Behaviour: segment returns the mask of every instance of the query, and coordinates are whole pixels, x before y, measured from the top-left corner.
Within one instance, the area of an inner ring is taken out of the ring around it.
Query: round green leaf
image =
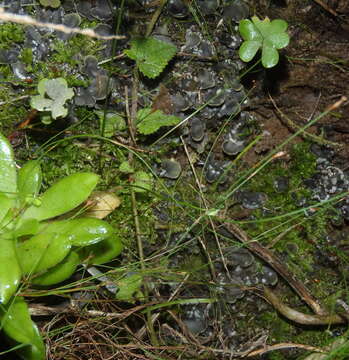
[[[17,189],[17,178],[16,169],[13,152],[12,148],[7,138],[0,133],[0,192],[16,193]]]
[[[22,274],[21,271],[18,260],[15,247],[15,243],[13,239],[7,239],[0,237],[0,304],[6,304],[16,291]]]
[[[60,263],[53,267],[49,269],[43,274],[39,276],[32,279],[32,283],[36,285],[47,286],[59,283],[69,278],[75,271],[77,267],[80,263],[80,258],[76,251],[71,251]]]
[[[261,43],[258,41],[245,41],[241,46],[239,50],[239,55],[241,60],[245,62],[247,62],[251,61],[256,54],[258,50],[261,46]]]
[[[289,35],[286,33],[275,33],[277,34],[273,34],[268,37],[268,42],[269,42],[277,49],[281,49],[285,47],[289,44]]]
[[[270,34],[272,34],[281,33],[286,31],[288,26],[287,22],[281,19],[276,19],[271,21],[269,29]]]
[[[41,197],[41,206],[30,206],[24,213],[21,218],[23,219],[34,218],[40,221],[61,215],[75,208],[88,198],[98,181],[99,177],[95,173],[77,173],[67,176],[50,187]]]
[[[270,46],[264,45],[262,49],[262,65],[266,68],[270,68],[274,66],[278,63],[279,59],[279,55],[277,50],[274,48]]]
[[[29,310],[27,305],[22,297],[17,296],[13,301],[6,306],[6,308],[0,311],[1,327],[7,336],[14,341],[20,344],[25,344],[26,346],[19,349],[18,352],[21,357],[26,360],[43,360],[46,358],[45,353],[45,347],[41,336],[36,325],[32,320],[30,316]]]
[[[253,40],[254,41],[258,41],[262,42],[263,39],[260,33],[254,23],[247,19],[246,19],[239,21],[239,31],[243,39],[249,41]]]

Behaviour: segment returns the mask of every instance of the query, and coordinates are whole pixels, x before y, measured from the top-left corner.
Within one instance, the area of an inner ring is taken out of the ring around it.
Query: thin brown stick
[[[325,313],[318,301],[314,298],[302,283],[296,279],[283,262],[280,261],[271,251],[252,239],[237,225],[233,223],[224,222],[223,225],[240,241],[252,252],[256,255],[261,258],[277,272],[281,275],[303,300],[316,314],[320,315],[324,315]]]
[[[270,302],[273,307],[285,317],[290,320],[299,324],[316,326],[321,325],[327,325],[340,324],[347,323],[349,319],[349,314],[340,314],[342,315],[334,314],[327,314],[323,315],[315,314],[317,315],[306,314],[298,311],[290,307],[282,302],[274,293],[270,288],[264,287],[264,295],[266,299]]]
[[[338,17],[339,16],[337,12],[331,8],[321,0],[312,0],[315,2],[324,9],[331,14],[336,17]]]

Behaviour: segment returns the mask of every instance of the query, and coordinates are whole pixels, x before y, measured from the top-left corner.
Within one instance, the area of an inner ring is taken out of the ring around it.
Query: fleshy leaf
[[[30,103],[31,107],[39,111],[50,111],[53,103],[53,100],[45,98],[39,95],[38,95],[31,97]]]
[[[6,308],[0,311],[1,326],[0,327],[9,338],[19,344],[27,345],[17,350],[18,354],[25,360],[43,360],[46,358],[45,353],[45,347],[41,336],[36,325],[31,319],[28,307],[26,303],[22,297],[16,296],[13,301],[6,306]]]
[[[79,252],[80,258],[83,260],[87,260],[89,264],[98,265],[111,261],[121,253],[123,246],[120,237],[116,234],[99,243],[83,248]]]
[[[98,181],[98,175],[85,172],[87,173],[77,173],[67,176],[50,187],[41,197],[41,206],[30,206],[24,213],[20,219],[34,218],[40,221],[48,219],[65,213],[75,208],[88,198]]]
[[[279,55],[277,49],[281,49],[285,47],[289,44],[289,36],[286,32],[288,26],[286,21],[280,19],[276,19],[271,22],[268,17],[261,21],[257,16],[252,16],[252,22],[249,20],[244,20],[240,21],[239,28],[240,33],[244,40],[245,40],[240,47],[239,51],[239,55],[242,61],[248,62],[252,59],[260,48],[262,48],[262,65],[267,68],[271,68],[277,64],[279,60]]]
[[[80,262],[80,258],[76,251],[71,251],[60,263],[53,267],[49,269],[43,274],[39,276],[32,279],[32,283],[36,285],[47,286],[59,283],[67,279],[72,276]]]
[[[5,193],[0,193],[0,234],[2,231],[2,226],[1,222],[8,217],[6,217],[6,216],[11,207],[14,205],[15,200],[9,196]],[[6,225],[8,224],[4,224],[2,225]]]
[[[172,126],[177,124],[182,120],[176,116],[164,114],[161,110],[154,110],[150,108],[143,108],[137,112],[137,128],[140,133],[146,135],[151,134],[157,131],[160,127],[165,126]]]
[[[160,75],[163,70],[176,53],[176,47],[173,45],[163,41],[150,37],[146,38],[136,38],[131,41],[131,49],[125,50],[125,54],[132,59],[136,61],[137,66],[142,73],[146,76],[150,78],[155,78]]]
[[[61,4],[60,0],[39,0],[41,5],[45,7],[58,8]]]
[[[16,193],[17,189],[17,178],[16,169],[12,147],[6,137],[4,137],[0,132],[0,189],[0,193],[5,192],[12,193]]]
[[[104,111],[97,110],[99,111],[95,111],[95,112],[99,118],[100,124],[101,129],[104,121],[105,121],[104,127],[104,136],[106,137],[110,137],[114,135],[118,132],[126,129],[126,123],[123,117],[122,117],[116,113],[108,112],[108,114],[107,112],[104,120]]]
[[[6,304],[12,296],[16,291],[22,274],[21,271],[16,253],[15,244],[14,239],[6,239],[0,236],[0,304]]]
[[[18,174],[18,191],[19,197],[23,200],[28,196],[33,196],[33,197],[37,196],[40,190],[42,180],[42,176],[40,164],[37,160],[32,160],[25,163],[19,171]]]
[[[251,61],[259,49],[261,45],[261,43],[257,41],[251,41],[245,41],[241,46],[239,50],[239,55],[241,60],[245,62],[247,62]]]
[[[17,245],[17,252],[20,265],[24,274],[33,274],[50,268],[56,265],[64,259],[69,253],[71,246],[69,240],[65,234],[51,233],[48,231],[44,231],[36,235],[27,240],[22,242]]]

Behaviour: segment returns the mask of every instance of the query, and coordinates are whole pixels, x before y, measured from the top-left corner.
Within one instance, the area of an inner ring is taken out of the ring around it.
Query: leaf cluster
[[[0,180],[0,319],[3,331],[12,341],[27,345],[21,349],[21,355],[28,360],[38,360],[46,358],[43,343],[35,324],[31,321],[28,309],[23,298],[16,295],[22,276],[29,277],[33,285],[48,286],[63,281],[71,276],[79,264],[86,262],[100,264],[109,261],[121,253],[122,246],[119,236],[112,226],[99,218],[89,217],[79,217],[75,214],[63,219],[58,217],[72,211],[86,201],[97,184],[99,178],[96,174],[88,172],[75,173],[62,179],[40,194],[42,176],[39,162],[35,160],[29,161],[17,172],[12,149],[7,139],[0,133],[0,172],[2,176]]]
[[[270,68],[276,65],[279,60],[279,55],[278,50],[286,47],[289,43],[289,36],[286,31],[288,26],[287,22],[281,19],[276,19],[271,21],[267,16],[264,20],[260,20],[257,16],[253,16],[251,20],[245,19],[239,22],[239,30],[242,37],[245,40],[242,44],[239,50],[239,55],[242,61],[248,62],[253,59],[259,49],[262,50],[261,58],[262,64],[265,68]]]

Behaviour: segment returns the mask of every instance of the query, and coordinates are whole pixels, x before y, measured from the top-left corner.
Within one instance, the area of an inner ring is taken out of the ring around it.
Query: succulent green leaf
[[[19,264],[16,252],[14,239],[8,239],[1,236],[0,239],[0,304],[6,304],[14,294],[16,292],[22,273]]]
[[[268,38],[268,42],[269,42],[277,49],[281,49],[285,47],[289,44],[289,35],[286,33],[278,33],[276,34],[271,34]]]
[[[34,218],[40,221],[61,215],[75,208],[88,198],[98,181],[98,175],[86,172],[87,173],[76,173],[68,176],[62,179],[48,189],[41,197],[41,206],[36,206],[32,205],[26,210],[22,216],[22,219]]]
[[[245,41],[241,46],[239,50],[239,55],[241,60],[245,62],[247,62],[251,61],[256,54],[259,49],[261,45],[262,44],[258,41],[254,41],[250,40],[252,41]]]
[[[60,263],[69,252],[71,247],[69,240],[65,234],[61,234],[50,232],[49,225],[46,231],[43,231],[27,240],[20,242],[17,246],[17,252],[20,265],[24,274],[33,274],[50,268]]]
[[[16,228],[13,232],[13,236],[17,238],[24,236],[37,234],[39,230],[39,222],[35,219],[26,219],[21,223],[19,227]]]
[[[60,263],[53,267],[49,269],[43,274],[32,279],[32,283],[36,285],[47,286],[59,283],[71,277],[80,263],[80,258],[77,252],[71,251]]]
[[[68,113],[68,110],[65,106],[64,108],[64,103],[56,101],[52,103],[51,109],[52,117],[53,119],[57,119],[59,117],[66,117]]]
[[[137,66],[142,73],[146,76],[150,78],[155,78],[160,75],[163,70],[176,53],[176,47],[173,45],[163,41],[150,37],[146,38],[136,38],[131,41],[131,49],[125,50],[125,54],[132,59],[136,61]]]
[[[30,103],[31,107],[39,111],[50,111],[52,107],[53,103],[53,100],[45,98],[40,95],[36,95],[36,96],[31,97]]]
[[[0,193],[0,233],[2,232],[2,223],[1,225],[2,220],[4,220],[7,214],[10,209],[14,204],[15,200],[9,196],[5,193]],[[8,224],[3,224],[3,225],[7,225]]]
[[[66,241],[73,246],[79,247],[91,245],[99,242],[109,237],[114,233],[114,229],[111,225],[104,221],[96,218],[84,218],[79,218],[68,220],[57,221],[46,224],[42,222],[41,227],[45,233],[55,234],[59,234],[66,237]]]
[[[240,21],[239,26],[239,31],[243,39],[247,41],[253,41],[262,42],[263,38],[259,31],[254,24],[250,20],[246,19]]]
[[[242,61],[249,62],[255,55],[260,48],[262,48],[262,65],[267,68],[275,66],[279,60],[279,55],[277,50],[286,47],[289,43],[289,36],[286,32],[287,28],[287,22],[281,19],[277,19],[270,21],[268,17],[261,21],[257,16],[252,16],[252,22],[249,20],[242,20],[239,25],[239,30],[244,40],[245,40],[240,47],[239,51],[239,55]]]
[[[273,47],[272,46],[264,45],[262,49],[262,65],[266,68],[270,68],[274,66],[278,63],[279,59],[279,55],[277,50]]]
[[[38,91],[42,98],[43,96],[44,98],[46,91],[46,83],[50,80],[45,78],[41,80],[40,80],[37,87]]]
[[[154,110],[150,108],[143,108],[137,112],[137,128],[140,133],[144,135],[152,134],[157,131],[160,127],[167,126],[172,126],[177,124],[182,120],[176,116],[164,114],[161,110]]]
[[[42,176],[41,169],[39,161],[35,160],[30,161],[26,162],[18,172],[18,179],[17,183],[18,187],[18,194],[21,200],[24,200],[28,196],[36,197],[39,193],[42,182]]]
[[[26,360],[45,360],[45,347],[41,336],[36,325],[31,319],[28,307],[22,296],[16,296],[13,301],[0,311],[1,326],[0,327],[9,338],[19,344],[27,345],[17,350],[19,355]]]
[[[45,86],[46,94],[52,99],[60,102],[63,103],[67,100],[71,99],[74,95],[74,93],[72,89],[68,87],[67,81],[63,78],[58,78],[54,79],[48,80],[45,82]]]
[[[13,152],[12,148],[7,138],[0,133],[0,193],[4,192],[5,193],[16,193],[17,189],[17,178],[16,169]]]
[[[123,247],[122,244],[121,239],[118,234],[114,234],[114,235],[96,244],[86,247],[78,251],[81,259],[83,260],[87,260],[89,264],[98,265],[111,261],[121,253]]]

